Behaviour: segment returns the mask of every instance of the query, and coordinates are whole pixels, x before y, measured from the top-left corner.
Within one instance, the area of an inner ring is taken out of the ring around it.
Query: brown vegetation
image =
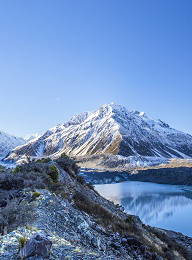
[[[95,218],[98,222],[100,224],[104,227],[110,229],[110,231],[117,232],[122,235],[129,233],[135,234],[139,232],[139,230],[137,230],[136,226],[133,220],[131,221],[128,220],[126,221],[123,220],[115,214],[110,211],[100,204],[94,201],[84,194],[81,193],[77,191],[74,197],[75,203],[76,205],[79,209],[84,211],[90,215],[94,216]]]

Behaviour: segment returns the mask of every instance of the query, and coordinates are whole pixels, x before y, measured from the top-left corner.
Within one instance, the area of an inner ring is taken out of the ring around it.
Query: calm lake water
[[[96,190],[104,197],[117,203],[123,205],[127,213],[131,214],[138,215],[143,222],[149,225],[180,232],[184,234],[192,237],[192,227],[191,223],[192,213],[192,188],[188,187],[158,184],[153,183],[137,182],[128,181],[114,184],[109,184],[95,185]]]

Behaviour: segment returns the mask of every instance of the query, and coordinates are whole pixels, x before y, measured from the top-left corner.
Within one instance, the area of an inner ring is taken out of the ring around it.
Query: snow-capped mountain
[[[12,135],[10,135],[1,131],[0,132],[0,156],[1,158],[5,156],[16,147],[22,145],[26,143],[26,142],[23,138],[14,136]]]
[[[97,111],[89,112],[85,112],[75,116],[69,121],[63,124],[58,125],[48,130],[41,136],[20,147],[14,149],[7,159],[18,160],[22,155],[35,156],[57,155],[63,152],[71,156],[81,156],[97,154],[116,154],[124,156],[145,156],[173,158],[177,157],[181,158],[192,157],[192,136],[172,128],[167,124],[160,120],[155,120],[147,116],[145,113],[136,111],[129,111],[124,107],[112,103],[100,107]]]
[[[30,134],[25,137],[24,140],[26,140],[26,142],[28,142],[38,137],[40,137],[40,134],[36,133],[37,134]]]

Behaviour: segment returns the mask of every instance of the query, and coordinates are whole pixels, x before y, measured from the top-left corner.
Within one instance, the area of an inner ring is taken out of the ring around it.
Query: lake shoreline
[[[105,184],[95,185],[95,188],[99,194],[109,200],[114,202],[118,207],[122,207],[128,215],[129,214],[139,216],[142,222],[148,225],[159,228],[169,230],[173,230],[177,232],[181,232],[186,235],[192,237],[192,228],[190,228],[190,220],[192,212],[192,189],[189,188],[189,186],[178,185],[160,184],[145,182],[133,181],[126,181],[121,183],[111,184]]]
[[[164,168],[154,168],[140,169],[136,169],[131,172],[121,171],[116,171],[108,169],[104,169],[100,170],[95,168],[85,168],[81,169],[81,173],[80,174],[85,178],[87,182],[89,182],[94,185],[101,184],[117,183],[130,180],[131,181],[149,182],[153,183],[162,184],[177,185],[181,185],[192,186],[192,168],[190,167],[176,167],[170,168],[166,167]]]
[[[188,167],[177,167],[175,168],[154,168],[148,169],[138,170],[133,174],[129,175],[129,180],[134,181],[148,182],[162,184],[179,185],[183,185],[192,186],[192,168]]]

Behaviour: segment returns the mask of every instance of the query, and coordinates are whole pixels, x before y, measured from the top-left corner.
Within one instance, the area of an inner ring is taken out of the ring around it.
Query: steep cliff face
[[[160,120],[155,120],[147,116],[145,113],[136,111],[129,111],[124,107],[112,103],[100,107],[97,111],[91,112],[85,112],[73,117],[69,122],[59,125],[47,131],[46,133],[24,145],[13,150],[8,159],[16,160],[23,155],[34,156],[43,156],[57,154],[64,152],[71,156],[81,156],[99,154],[116,154],[124,156],[147,156],[172,158],[173,157],[184,158],[192,156],[192,136],[172,128],[167,124]]]

